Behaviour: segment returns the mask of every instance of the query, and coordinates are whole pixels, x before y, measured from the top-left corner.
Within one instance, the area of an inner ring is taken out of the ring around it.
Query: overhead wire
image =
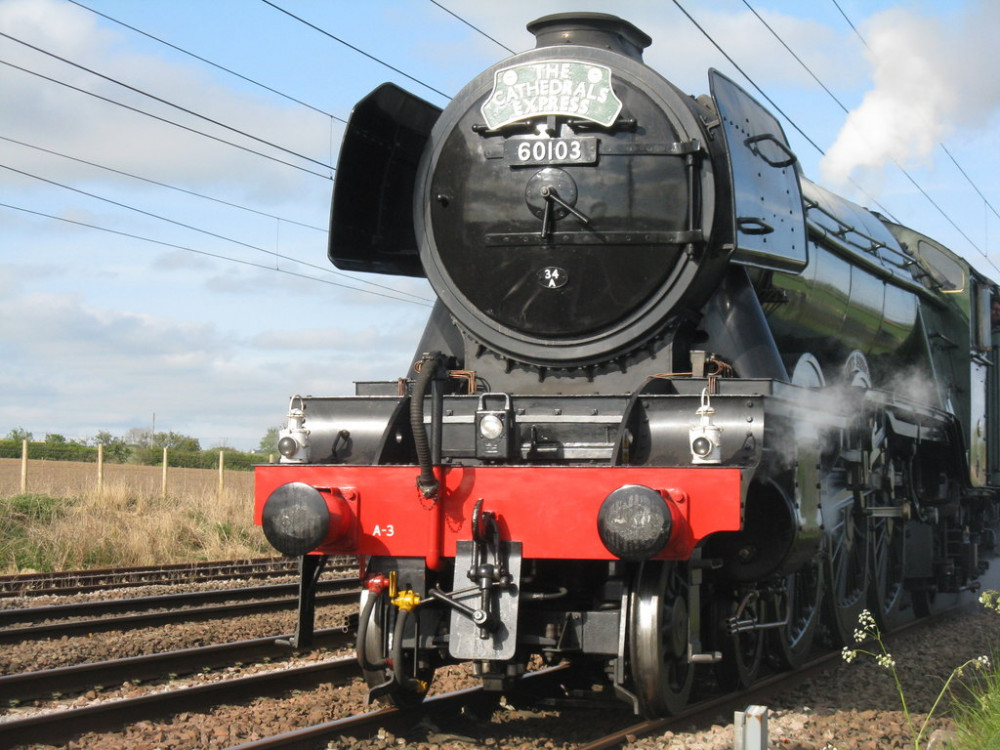
[[[365,289],[361,289],[327,279],[321,278],[247,260],[222,255],[136,234],[51,214],[0,201],[0,207],[18,211],[41,217],[147,242],[217,259],[260,269],[284,274],[329,285],[369,294],[397,301],[426,306],[430,306],[429,302],[401,298]]]
[[[722,47],[708,32],[683,6],[678,0],[673,0],[675,5],[702,34],[775,110],[821,155],[825,155],[825,151],[806,133],[802,129],[749,75]],[[874,205],[878,206],[881,211],[895,221],[892,213],[872,197],[868,196]],[[852,180],[856,187],[867,195],[863,188]]]
[[[338,272],[328,267],[320,266],[250,244],[164,216],[145,211],[136,207],[82,190],[50,179],[5,165],[0,165],[13,172],[103,201],[173,224],[246,247],[279,258],[330,274],[352,279],[349,275]],[[261,142],[313,162],[324,167],[329,167],[329,165],[280,146],[199,114],[191,110],[156,96],[68,59],[6,33],[0,31],[0,36],[23,45],[37,52],[53,57],[61,62],[145,96],[211,122],[239,134]],[[0,135],[0,139],[25,147],[30,148],[128,177],[209,200],[213,200],[220,203],[282,221],[282,217],[277,216],[226,201],[205,196],[196,192],[136,175],[48,149],[40,147]],[[1,63],[25,73],[37,76],[49,81],[89,95],[104,101],[167,123],[248,151],[256,155],[274,159],[268,155],[190,128],[167,119],[94,93],[57,79],[6,61],[0,60]],[[422,304],[429,304],[431,300],[404,291],[363,279],[356,279],[358,283],[382,289],[392,293],[412,298]],[[293,220],[284,221],[320,231],[329,231]],[[362,292],[370,292],[372,290],[340,284],[338,286]],[[147,34],[150,38],[177,49],[181,49],[162,40]],[[289,166],[298,166],[280,159],[274,160]],[[126,24],[121,24],[139,33],[145,33],[140,30]],[[379,296],[398,299],[389,295],[375,293]],[[244,80],[250,80],[243,76],[227,69]],[[118,21],[100,13],[96,14],[114,21]],[[308,170],[304,170],[318,176],[328,177]],[[213,64],[203,58],[198,58],[209,64]],[[261,268],[272,268],[261,264]],[[74,3],[81,7],[87,8],[79,3]],[[225,256],[215,256],[225,260]],[[304,275],[303,278],[315,278]],[[306,104],[311,109],[317,109]],[[341,122],[343,118],[336,117]]]
[[[943,142],[939,142],[938,144],[956,168],[983,201],[985,206],[998,218],[1000,218],[1000,212],[990,201],[964,168],[959,163],[956,158]],[[853,32],[865,47],[871,51],[871,48],[862,34],[836,0],[830,0],[832,2]],[[983,253],[984,257],[987,255]]]
[[[104,19],[145,37],[200,62],[291,102],[306,108],[329,119],[330,129],[330,146],[329,159],[332,166],[334,149],[334,122],[346,124],[347,119],[266,84],[260,81],[160,37],[103,12],[97,10],[77,0],[67,0],[67,1]]]
[[[0,164],[0,168],[73,192],[168,223],[269,255],[276,260],[285,260],[338,276],[351,277],[328,268],[304,261],[221,234],[152,212],[63,183],[4,164]],[[366,281],[369,285],[398,294],[403,294],[429,304],[430,300],[377,283]],[[359,291],[365,292],[370,290],[355,288]]]
[[[0,30],[0,37],[6,38],[101,79],[110,82],[123,88],[175,109],[224,129],[308,162],[327,168],[333,168],[328,164],[235,127],[134,86],[44,49],[38,46],[17,38]]]
[[[329,174],[324,174],[248,147],[196,129],[166,118],[115,100],[13,63],[0,59],[0,63],[9,67],[89,96],[144,116],[244,151],[327,180],[333,179]],[[334,168],[322,165],[334,171]]]
[[[256,209],[175,185],[134,174],[129,172],[46,148],[9,137],[0,134],[0,140],[15,144],[20,146],[106,171],[173,191],[178,192],[271,219],[324,233],[328,231],[328,227],[321,227]]]
[[[384,60],[338,37],[327,30],[284,8],[269,0],[260,0],[265,4],[286,15],[304,25],[343,45],[361,55],[377,63],[419,85],[449,100],[453,97],[450,95],[390,64]]]
[[[265,84],[259,81],[159,37],[91,7],[77,0],[65,0],[96,15],[148,38],[190,57],[285,99],[305,107],[339,122],[346,123],[346,119]]]
[[[783,39],[752,6],[748,0],[742,0],[744,4],[775,38],[813,78],[841,108],[844,112],[849,114],[849,110],[790,47]],[[908,180],[925,198],[965,239],[991,263],[986,255],[955,221],[944,210],[901,164],[893,158],[893,163]],[[852,178],[852,184],[858,185]],[[783,116],[788,117],[788,115],[782,112]],[[796,126],[796,130],[802,131]],[[894,217],[894,221],[899,222]]]
[[[445,6],[437,0],[429,0],[431,3],[455,18],[465,25],[496,44],[512,55],[515,54],[515,51],[455,12]]]

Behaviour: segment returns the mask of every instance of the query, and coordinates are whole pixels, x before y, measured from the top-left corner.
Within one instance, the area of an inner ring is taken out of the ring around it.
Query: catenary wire
[[[260,88],[342,123],[346,124],[347,120],[341,117],[265,84],[211,60],[172,43],[150,33],[88,6],[78,0],[66,0],[69,2],[96,15],[155,41],[172,49]]]
[[[430,0],[430,2],[456,19],[489,40],[493,42],[512,55],[515,54],[515,51],[469,21],[445,6],[436,0]]]
[[[18,38],[4,32],[0,31],[0,36],[8,39],[106,81],[170,107],[244,137],[319,166],[329,168],[328,164],[237,128],[141,89],[133,86],[113,77],[104,74]]]
[[[269,0],[260,0],[265,4],[286,15],[304,25],[318,32],[398,74],[449,100],[453,97],[377,57],[341,39],[330,32],[293,13]]]
[[[782,109],[743,69],[701,25],[693,17],[678,0],[673,0],[674,4],[717,50],[757,91],[818,153],[825,156],[825,151],[799,127],[797,123],[785,113]],[[883,213],[898,222],[891,212],[872,197],[868,196],[874,205],[878,206]],[[856,187],[867,195],[863,188],[852,180]]]
[[[304,261],[205,229],[167,217],[112,199],[6,165],[0,163],[0,168],[116,206],[193,231],[244,247],[271,256],[276,260],[281,259],[338,276],[347,276],[330,269]],[[430,300],[374,282],[366,281],[370,285],[397,294],[407,295],[428,304]]]
[[[0,165],[4,169],[98,200],[156,219],[235,244],[269,255],[274,258],[289,261],[333,275],[349,277],[326,267],[304,261],[270,250],[167,217],[163,216],[102,196],[6,165]],[[369,281],[363,283],[394,293],[412,297],[423,302],[431,302],[425,298],[384,285]]]
[[[938,143],[940,147],[948,157],[953,164],[994,215],[1000,219],[1000,212],[993,205],[967,172],[959,163],[953,154],[944,143]],[[871,49],[866,40],[836,0],[831,0],[846,22],[856,36],[867,49]]]
[[[174,191],[182,193],[285,223],[325,233],[328,232],[328,227],[321,227],[273,214],[185,188],[138,175],[67,154],[2,135],[0,135],[1,140],[44,153],[60,157],[72,161]]]
[[[748,0],[743,0],[744,4],[775,38],[810,75],[837,104],[848,115],[850,111],[791,48],[777,32],[756,10]],[[968,235],[916,180],[897,160],[893,159],[893,163],[908,180],[931,204],[966,240],[974,248],[998,271],[1000,270]]]
[[[31,75],[136,113],[192,133],[267,159],[303,172],[328,180],[332,179],[331,175],[320,173],[308,168],[224,139],[154,114],[59,80],[5,60],[0,59],[1,64]],[[332,167],[328,167],[332,171],[336,170]]]
[[[281,273],[292,276],[354,291],[373,295],[400,302],[404,302],[429,307],[429,302],[396,297],[371,290],[359,288],[333,281],[251,261],[222,255],[123,231],[30,209],[0,201],[0,207],[79,226],[188,252],[264,270]]]

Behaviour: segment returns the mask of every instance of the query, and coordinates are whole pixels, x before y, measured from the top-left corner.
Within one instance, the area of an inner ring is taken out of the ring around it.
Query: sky
[[[942,241],[996,280],[1000,264],[1000,55],[992,37],[1000,24],[1000,3],[968,0],[913,2],[851,0],[621,0],[613,4],[583,0],[366,0],[0,0],[0,437],[15,429],[84,440],[104,431],[119,436],[134,428],[196,436],[204,447],[255,448],[270,427],[282,424],[291,395],[350,395],[356,380],[391,380],[406,374],[434,295],[422,279],[338,272],[325,258],[329,204],[343,124],[356,101],[387,80],[440,107],[483,69],[535,44],[525,25],[542,15],[573,10],[615,12],[653,37],[644,61],[692,96],[708,92],[707,69],[718,68],[773,110],[772,101],[807,178]]]

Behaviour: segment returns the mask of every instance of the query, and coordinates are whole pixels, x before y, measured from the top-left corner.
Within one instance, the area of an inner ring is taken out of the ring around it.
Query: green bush
[[[249,471],[255,464],[266,462],[266,456],[229,449],[188,450],[168,447],[168,467],[217,469],[220,450],[225,453],[224,468],[228,470]],[[98,447],[72,442],[28,441],[28,458],[34,460],[71,461],[97,463]],[[162,465],[163,447],[149,447],[129,446],[116,440],[104,447],[104,462],[109,463],[129,463],[152,466]],[[22,440],[0,438],[0,458],[11,458],[20,459],[22,455]]]
[[[219,453],[221,449],[213,449],[197,451],[167,450],[167,463],[169,467],[208,469],[218,469]],[[250,470],[256,464],[262,462],[262,457],[254,454],[225,449],[224,470]],[[158,466],[163,464],[163,448],[136,448],[133,452],[133,462],[142,465]]]
[[[97,462],[97,446],[88,446],[77,443],[56,443],[33,441],[28,443],[28,459],[62,461]],[[22,458],[22,442],[17,440],[0,439],[0,457],[7,458]]]
[[[31,537],[30,530],[38,526],[48,526],[67,512],[75,501],[35,494],[24,494],[0,499],[0,558],[5,566],[11,565],[16,570],[32,570],[47,572],[55,569],[54,564],[41,546]]]

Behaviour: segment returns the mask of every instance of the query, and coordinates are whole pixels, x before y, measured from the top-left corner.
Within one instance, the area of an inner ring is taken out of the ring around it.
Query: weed
[[[874,639],[878,651],[868,650],[860,647],[852,649],[844,647],[841,655],[847,663],[851,663],[854,659],[863,654],[872,657],[878,665],[891,673],[907,724],[914,739],[914,750],[920,750],[922,740],[931,719],[955,678],[962,677],[966,668],[989,669],[991,660],[985,655],[970,659],[952,670],[921,725],[917,727],[914,718],[911,714],[897,670],[895,661],[887,649],[880,630],[868,609],[861,611],[858,622],[859,626],[854,632],[855,643],[861,644]]]
[[[246,490],[226,489],[221,495],[216,491],[196,491],[163,497],[125,483],[108,483],[101,493],[95,489],[70,498],[41,495],[21,495],[0,499],[0,568],[5,572],[44,571],[106,567],[119,567],[259,557],[273,554],[260,531],[252,523],[252,498]]]

